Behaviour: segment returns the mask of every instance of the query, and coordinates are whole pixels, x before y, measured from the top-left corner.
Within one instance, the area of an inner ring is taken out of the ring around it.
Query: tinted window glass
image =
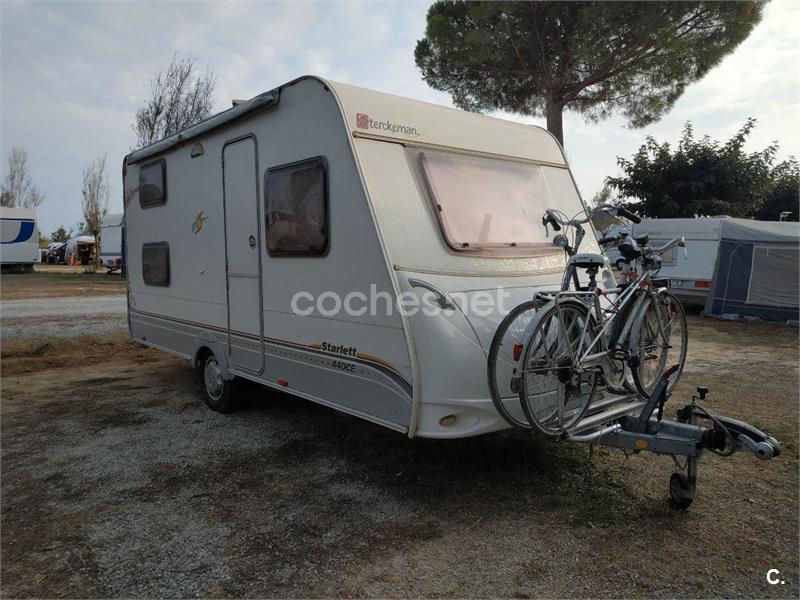
[[[139,173],[139,194],[140,204],[142,208],[146,208],[163,204],[166,202],[166,184],[165,161],[162,159],[154,163],[151,163],[140,168]]]
[[[142,276],[145,284],[156,286],[168,286],[170,281],[169,246],[167,242],[143,243],[142,250]]]
[[[267,173],[265,186],[266,194],[267,244],[269,254],[296,255],[312,255],[325,253],[328,245],[327,216],[327,191],[324,159],[316,158],[311,160],[271,169]]]

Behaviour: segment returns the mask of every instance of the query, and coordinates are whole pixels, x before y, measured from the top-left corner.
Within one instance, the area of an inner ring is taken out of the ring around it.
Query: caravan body
[[[564,268],[563,253],[546,238],[540,216],[551,206],[575,215],[583,206],[560,146],[545,130],[305,76],[126,157],[124,189],[135,189],[125,207],[130,329],[133,339],[194,361],[213,356],[225,378],[242,377],[342,410],[413,436],[448,438],[474,435],[507,427],[491,403],[486,376],[486,357],[493,334],[503,315],[540,289],[558,287]],[[593,242],[585,249],[598,252]]]
[[[719,248],[722,217],[704,217],[702,218],[673,218],[643,219],[641,223],[633,226],[634,235],[648,234],[652,246],[659,246],[678,236],[684,236],[686,240],[686,252],[679,248],[674,248],[662,257],[663,265],[659,275],[670,278],[672,291],[685,305],[704,305],[712,282]]]
[[[66,243],[64,251],[64,261],[69,265],[88,265],[92,263],[94,259],[96,251],[96,245],[94,236],[86,235],[81,235],[69,239]]]
[[[123,258],[123,213],[115,213],[106,215],[103,221],[99,239],[101,264],[110,272],[122,268]]]
[[[31,265],[39,260],[39,234],[35,215],[32,211],[22,208],[1,207],[0,212],[0,261],[4,266],[21,265]]]

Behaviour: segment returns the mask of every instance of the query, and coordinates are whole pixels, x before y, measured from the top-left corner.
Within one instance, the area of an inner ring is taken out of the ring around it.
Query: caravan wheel
[[[205,402],[209,408],[215,411],[223,413],[232,411],[235,407],[235,401],[233,397],[233,380],[225,380],[221,369],[214,354],[209,352],[202,363],[200,371],[201,383],[203,389]]]

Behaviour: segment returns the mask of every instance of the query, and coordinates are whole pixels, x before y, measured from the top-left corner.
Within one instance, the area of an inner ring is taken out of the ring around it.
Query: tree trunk
[[[553,102],[548,100],[546,106],[546,118],[548,131],[554,135],[563,148],[564,145],[563,136],[563,104]]]

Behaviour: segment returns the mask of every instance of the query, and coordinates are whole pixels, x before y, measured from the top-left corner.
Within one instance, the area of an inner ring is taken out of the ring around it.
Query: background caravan
[[[564,267],[563,252],[547,238],[541,219],[546,208],[557,208],[572,216],[584,208],[560,146],[546,130],[304,76],[125,157],[124,169],[126,245],[130,329],[133,339],[189,359],[200,370],[207,404],[216,410],[229,411],[235,399],[234,377],[249,379],[345,411],[412,436],[448,438],[474,435],[508,427],[492,405],[486,377],[486,355],[502,315],[540,290],[559,286]],[[594,240],[588,240],[584,251],[600,252]],[[398,310],[397,304],[418,305],[419,310]]]
[[[688,251],[675,248],[663,256],[663,265],[659,275],[670,279],[672,292],[686,305],[704,306],[711,284],[718,255],[721,223],[724,219],[720,217],[704,217],[700,218],[664,218],[644,219],[630,229],[633,235],[648,234],[652,246],[658,246],[677,236],[685,236]],[[612,262],[619,256],[617,250],[613,249],[606,252]]]
[[[105,216],[103,220],[99,238],[100,252],[100,260],[102,265],[109,273],[114,271],[123,267],[123,213],[113,213]]]
[[[34,263],[40,261],[39,245],[39,234],[35,214],[28,209],[13,207],[0,207],[0,260],[3,270],[22,269],[31,268]]]

